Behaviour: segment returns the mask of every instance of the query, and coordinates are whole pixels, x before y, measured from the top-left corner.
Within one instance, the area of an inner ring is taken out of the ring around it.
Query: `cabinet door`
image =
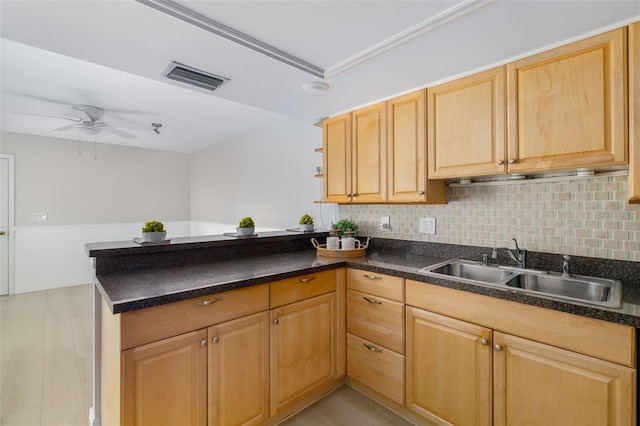
[[[622,164],[627,161],[626,143],[627,139],[625,120],[626,110],[626,31],[622,28],[607,33],[522,59],[508,65],[509,129],[509,171],[514,172],[583,167],[603,165]]]
[[[635,204],[640,204],[640,21],[629,26],[629,103],[630,113],[629,117],[630,133],[629,147],[630,151],[629,166],[629,202]]]
[[[271,328],[270,335],[271,353],[270,357],[271,411],[272,416],[316,391],[321,389],[337,378],[336,367],[337,362],[336,313],[336,294],[332,293],[319,296],[271,310]]]
[[[406,320],[407,324],[406,361],[407,377],[406,406],[436,424],[477,425],[490,425],[492,420],[491,405],[492,392],[491,363],[492,356],[491,345],[491,330],[486,328],[407,306]]]
[[[345,203],[352,201],[349,195],[352,191],[351,180],[351,118],[350,114],[339,115],[323,122],[323,182],[324,202]]]
[[[388,201],[393,202],[438,202],[442,203],[446,201],[446,191],[444,182],[434,181],[427,181],[426,134],[426,90],[422,90],[387,101],[387,114],[388,124],[387,129]]]
[[[605,361],[513,336],[494,332],[494,344],[499,345],[494,352],[494,425],[635,425],[635,370]]]
[[[269,312],[260,313],[208,328],[209,350],[209,426],[252,425],[264,422],[269,416],[269,365],[268,361],[269,349]]]
[[[207,331],[203,329],[134,348],[123,352],[123,424],[128,425],[207,425]]]
[[[386,148],[386,112],[385,103],[380,103],[352,112],[352,154],[351,158],[352,202],[359,203],[365,203],[382,202],[386,200]]]
[[[506,172],[505,148],[506,150],[505,127],[506,105],[505,96],[504,67],[499,67],[428,89],[428,141],[429,179],[438,178],[450,178],[497,174]]]

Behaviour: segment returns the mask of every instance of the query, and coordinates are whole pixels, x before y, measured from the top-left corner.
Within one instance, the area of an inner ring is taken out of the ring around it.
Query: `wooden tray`
[[[317,255],[320,256],[339,258],[347,257],[347,258],[363,256],[366,254],[366,250],[368,246],[369,239],[368,237],[366,243],[362,247],[355,249],[347,249],[349,250],[339,249],[335,250],[326,248],[326,244],[319,244],[315,238],[311,238],[312,243],[317,250]]]

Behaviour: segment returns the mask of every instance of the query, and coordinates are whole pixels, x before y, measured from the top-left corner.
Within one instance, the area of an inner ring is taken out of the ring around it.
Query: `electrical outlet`
[[[380,225],[380,229],[384,231],[389,231],[390,229],[390,217],[388,216],[381,216]]]
[[[428,234],[435,235],[436,233],[436,219],[434,218],[420,217],[419,222],[419,232],[424,234]]]
[[[32,216],[31,220],[39,222],[40,221],[47,221],[48,219],[48,214],[46,213],[33,213]]]

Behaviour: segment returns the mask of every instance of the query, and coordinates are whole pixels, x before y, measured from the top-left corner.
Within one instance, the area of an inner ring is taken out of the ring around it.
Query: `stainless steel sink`
[[[544,296],[564,299],[611,308],[622,308],[622,286],[621,281],[575,275],[571,277],[563,277],[559,274],[533,270],[508,267],[501,267],[465,260],[453,259],[434,265],[419,269],[419,272],[436,277],[453,279],[474,284],[487,285],[507,290]]]
[[[480,263],[455,259],[456,260],[449,261],[430,267],[421,269],[421,272],[425,272],[476,281],[480,281],[486,283],[496,283],[503,282],[514,275],[514,272],[509,270],[486,266]]]
[[[574,276],[570,277],[562,277],[558,275],[542,274],[534,274],[521,272],[506,282],[507,286],[534,293],[549,295],[562,298],[604,306],[618,308],[622,307],[621,298],[620,281],[589,277]]]

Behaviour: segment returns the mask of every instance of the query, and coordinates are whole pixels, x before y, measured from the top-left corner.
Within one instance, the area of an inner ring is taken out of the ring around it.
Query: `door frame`
[[[8,154],[0,154],[0,159],[8,159],[8,226],[6,231],[8,238],[7,267],[8,265],[8,294],[14,294],[15,284],[15,210],[14,206],[15,196],[15,180],[14,155]]]

